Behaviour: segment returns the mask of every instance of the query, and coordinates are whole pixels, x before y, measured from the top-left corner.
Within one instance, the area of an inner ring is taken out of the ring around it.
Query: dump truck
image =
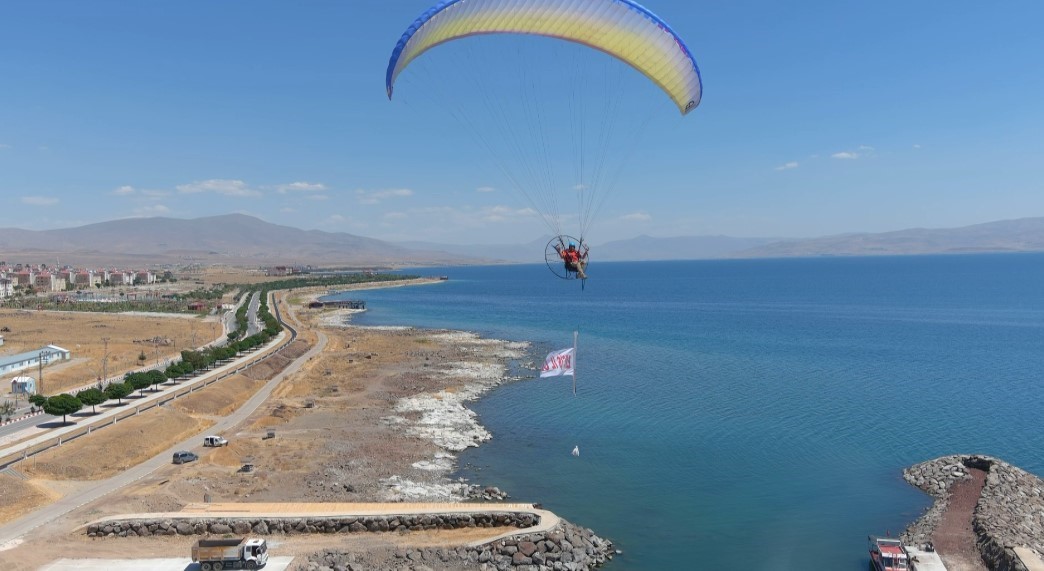
[[[192,560],[199,563],[202,571],[215,571],[225,569],[256,569],[264,566],[268,559],[267,545],[265,539],[255,538],[230,538],[228,539],[201,539],[194,544],[192,550]]]

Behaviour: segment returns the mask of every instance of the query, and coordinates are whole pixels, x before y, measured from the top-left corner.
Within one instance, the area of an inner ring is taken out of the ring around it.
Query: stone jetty
[[[475,546],[448,548],[399,549],[380,562],[380,569],[390,571],[584,571],[597,568],[612,558],[615,552],[611,542],[596,535],[590,530],[561,520],[559,524],[547,532],[529,534],[525,533]],[[311,556],[301,569],[305,571],[370,571],[374,568],[372,559],[343,551],[327,550]]]
[[[978,550],[985,565],[992,571],[1028,571],[1029,569],[1015,550],[1033,552],[1039,558],[1044,556],[1044,480],[997,458],[981,455],[951,455],[918,464],[904,470],[905,480],[935,498],[933,505],[902,534],[905,543],[920,544],[929,541],[945,510],[953,483],[971,478],[969,469],[977,469],[986,472],[986,480],[972,520]]]

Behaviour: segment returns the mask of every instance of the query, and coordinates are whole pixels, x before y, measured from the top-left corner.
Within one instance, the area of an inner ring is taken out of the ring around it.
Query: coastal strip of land
[[[58,547],[96,556],[185,556],[191,537],[103,537],[85,541],[81,525],[118,514],[178,512],[200,502],[255,503],[460,502],[466,500],[504,500],[508,494],[480,483],[450,480],[457,452],[491,438],[466,404],[506,381],[508,363],[529,360],[525,343],[484,338],[468,332],[411,328],[366,328],[351,325],[345,310],[309,309],[307,303],[326,291],[301,292],[279,292],[275,304],[300,333],[296,345],[304,344],[282,358],[285,374],[259,409],[224,434],[230,445],[211,449],[196,447],[200,460],[183,466],[166,464],[100,500],[79,507],[54,524],[38,529],[0,556],[7,569],[36,568]],[[329,538],[293,534],[273,539],[273,552],[294,554],[313,561],[314,568],[332,568],[350,556],[366,568],[392,568],[387,561],[402,558],[403,549],[463,548],[506,533],[470,530],[431,530],[408,534],[378,533]],[[63,459],[105,454],[121,445],[114,431],[103,440],[97,435],[72,443],[46,460],[47,471],[14,479],[50,494],[39,502],[58,501],[105,475],[94,474],[80,459],[63,465]],[[201,390],[190,405],[175,405],[176,413],[216,424],[283,369],[272,363]],[[170,418],[142,414],[132,431],[151,436],[158,446],[181,443],[183,433],[167,434]],[[611,555],[612,544],[565,521],[558,536],[598,546],[599,553],[584,565],[591,566]],[[479,553],[471,552],[448,568],[479,569]],[[306,355],[306,346],[314,346],[323,337],[323,351]],[[209,406],[208,392],[228,405]],[[487,557],[512,559],[513,553],[492,552]],[[145,459],[129,457],[124,460],[131,466]],[[511,498],[515,501],[534,502],[540,498]]]

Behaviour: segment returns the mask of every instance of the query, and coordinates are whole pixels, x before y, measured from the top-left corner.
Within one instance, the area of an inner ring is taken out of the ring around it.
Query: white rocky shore
[[[485,393],[508,380],[507,374],[510,361],[524,358],[528,343],[482,338],[473,333],[458,331],[437,331],[430,334],[433,340],[453,346],[463,358],[440,365],[431,372],[461,382],[454,389],[421,394],[401,399],[394,408],[397,413],[381,419],[389,425],[400,427],[406,434],[431,441],[443,450],[430,460],[416,462],[413,467],[442,476],[443,483],[418,483],[398,475],[381,482],[387,487],[386,500],[391,501],[462,501],[478,497],[490,499],[503,499],[507,495],[494,488],[483,488],[460,481],[451,481],[446,477],[456,466],[456,453],[488,440],[493,436],[478,422],[477,415],[465,405],[479,398]]]

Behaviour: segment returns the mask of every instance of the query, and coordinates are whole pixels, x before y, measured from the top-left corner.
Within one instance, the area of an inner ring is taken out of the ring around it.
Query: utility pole
[[[38,373],[39,379],[37,389],[37,393],[43,395],[43,375],[42,371],[43,367],[43,358],[44,352],[40,351],[38,355],[39,375]]]
[[[110,339],[109,337],[103,337],[102,340],[104,345],[103,362],[103,382],[108,383],[107,370],[107,363],[108,353],[107,346]]]

